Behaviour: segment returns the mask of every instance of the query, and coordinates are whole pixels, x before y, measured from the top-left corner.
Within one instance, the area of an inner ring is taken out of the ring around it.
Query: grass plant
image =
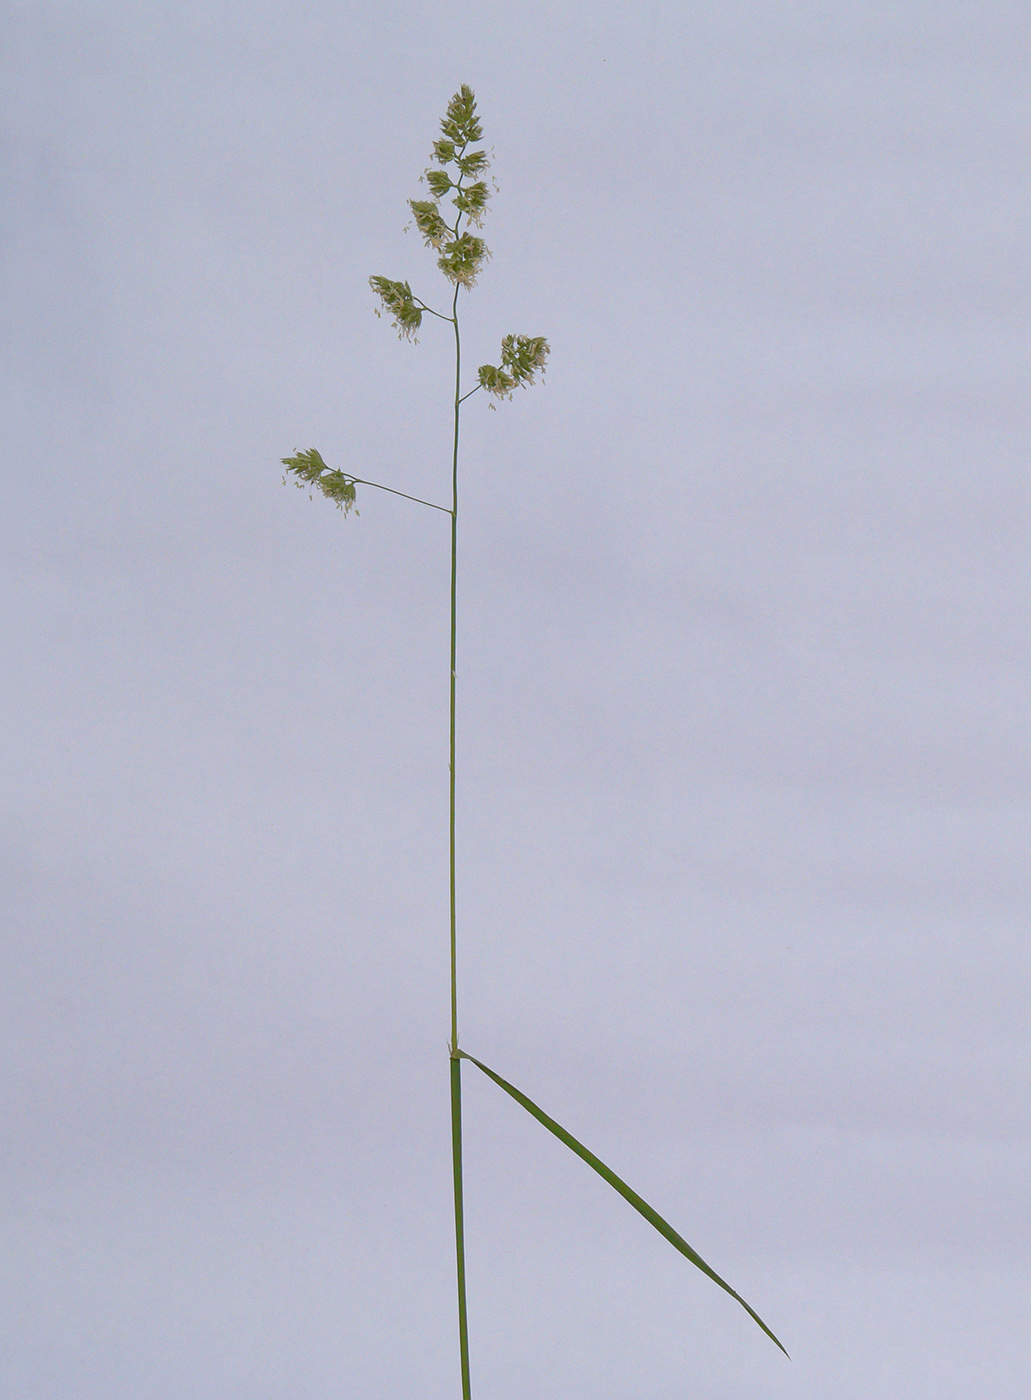
[[[550,346],[544,337],[510,333],[502,339],[498,365],[480,365],[474,383],[463,392],[459,297],[473,288],[490,253],[480,233],[491,192],[485,179],[489,164],[473,91],[465,84],[451,99],[432,150],[433,165],[423,174],[431,198],[409,200],[412,219],[427,246],[437,254],[437,265],[450,287],[450,313],[436,310],[414,293],[408,282],[375,275],[368,280],[379,301],[377,316],[386,310],[400,338],[414,341],[426,315],[452,327],[454,342],[454,384],[450,506],[443,506],[328,466],[315,447],[280,460],[300,489],[317,489],[347,515],[356,508],[358,486],[372,487],[450,516],[451,560],[450,583],[449,868],[450,917],[450,1080],[458,1325],[462,1398],[471,1400],[464,1233],[461,1071],[463,1060],[475,1066],[600,1175],[691,1263],[734,1298],[783,1352],[781,1342],[748,1303],[695,1252],[679,1233],[603,1162],[517,1088],[459,1046],[457,955],[455,807],[456,787],[456,689],[460,418],[463,403],[481,390],[496,400],[511,399],[515,389],[531,386],[545,371]],[[441,204],[446,198],[453,208],[445,213]]]

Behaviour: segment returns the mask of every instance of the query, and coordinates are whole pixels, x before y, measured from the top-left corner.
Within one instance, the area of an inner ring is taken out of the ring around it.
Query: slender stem
[[[452,1055],[450,1064],[454,1195],[459,1314],[459,1331],[462,1387],[463,1400],[470,1400],[471,1394],[465,1272],[462,1158],[461,1079],[461,1059]]]
[[[440,319],[447,321],[451,320],[452,318],[444,316],[440,313],[437,313],[434,309],[429,307],[418,298],[413,298],[417,303],[420,309]]]
[[[463,1400],[471,1400],[471,1394],[465,1266],[461,1103],[457,995],[456,874],[456,779],[455,774],[456,738],[457,581],[458,466],[461,389],[461,348],[457,307],[460,284],[456,282],[452,307],[455,342],[455,381],[451,529],[449,788],[449,853],[451,992],[451,1107],[460,1358]]]
[[[356,484],[367,485],[401,497],[417,503],[425,505],[448,514],[452,512],[446,507],[442,507],[388,487],[359,478],[350,479]]]
[[[449,764],[450,784],[450,839],[449,843],[450,891],[451,1007],[451,1054],[458,1055],[456,899],[455,822],[456,796],[455,766],[456,750],[456,669],[457,647],[457,537],[458,515],[458,453],[459,449],[461,352],[457,305],[459,287],[456,283],[453,306],[453,321],[455,340],[455,393],[452,476],[450,634],[450,721],[449,728],[450,750]]]

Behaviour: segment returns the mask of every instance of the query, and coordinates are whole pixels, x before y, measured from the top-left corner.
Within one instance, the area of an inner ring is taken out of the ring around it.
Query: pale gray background
[[[628,1177],[758,1307],[795,1355],[788,1364],[743,1313],[474,1069],[465,1073],[474,1390],[484,1400],[1025,1398],[1029,1374],[1029,661],[1028,8],[999,0],[447,4],[35,1],[5,6],[4,669],[3,1234],[1,1391],[6,1400],[434,1400],[457,1395],[446,1064],[447,519],[366,490],[355,520],[280,484],[279,457],[314,443],[333,465],[446,499],[450,345],[432,323],[412,348],[374,317],[366,276],[379,271],[441,298],[432,256],[402,227],[447,99],[463,80],[476,88],[499,188],[486,229],[495,258],[464,310],[470,366],[494,357],[502,332],[546,333],[554,350],[548,381],[492,414],[479,395],[466,406],[460,674],[462,1042],[530,1093]]]

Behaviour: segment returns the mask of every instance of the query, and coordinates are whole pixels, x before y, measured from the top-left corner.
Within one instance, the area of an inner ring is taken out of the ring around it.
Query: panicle
[[[469,147],[483,137],[472,89],[464,84],[451,100],[440,124],[442,135],[433,145],[433,156],[442,168],[430,168],[423,174],[432,198],[427,200],[409,199],[414,222],[427,245],[439,253],[438,268],[451,283],[468,289],[473,287],[490,252],[483,239],[467,230],[460,232],[463,216],[471,226],[481,227],[491,192],[483,177],[490,165],[486,151]],[[399,336],[411,339],[420,326],[426,305],[413,296],[409,284],[375,276],[369,282],[394,320]],[[497,372],[500,377],[491,381],[492,392],[503,393],[524,380],[503,365]],[[448,224],[439,204],[449,194],[455,211],[455,225]]]
[[[434,198],[438,201],[453,190],[452,201],[460,219],[464,214],[472,224],[481,225],[491,192],[484,180],[475,178],[487,172],[490,162],[485,150],[469,150],[469,144],[482,139],[482,129],[475,113],[475,97],[470,88],[465,85],[453,96],[440,126],[445,136],[433,144],[433,156],[441,166],[454,165],[454,172],[430,168],[423,174]],[[473,180],[470,185],[462,185],[464,180]]]

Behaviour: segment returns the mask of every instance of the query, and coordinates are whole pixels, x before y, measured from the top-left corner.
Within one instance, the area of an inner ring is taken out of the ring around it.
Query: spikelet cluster
[[[409,200],[414,223],[426,244],[438,253],[438,267],[453,285],[471,289],[489,252],[482,237],[470,230],[481,228],[490,194],[485,177],[490,165],[487,154],[479,145],[483,134],[472,89],[464,84],[451,99],[440,125],[441,136],[433,143],[432,154],[436,164],[425,171],[424,179],[432,198]],[[478,371],[478,386],[497,399],[511,399],[514,389],[533,384],[538,373],[543,377],[550,346],[545,338],[517,334],[503,338],[499,365],[482,365]],[[428,308],[412,292],[409,284],[374,275],[369,282],[393,320],[399,337],[413,339]],[[442,212],[441,203],[450,198],[454,214]],[[464,217],[467,227],[460,228]]]
[[[409,200],[414,223],[427,245],[438,252],[438,266],[450,283],[471,288],[490,253],[482,236],[460,228],[463,217],[469,226],[481,227],[491,191],[483,177],[489,168],[489,159],[484,149],[470,149],[482,139],[482,128],[477,117],[475,95],[466,84],[451,99],[440,125],[441,137],[433,143],[432,156],[440,168],[431,167],[423,175],[432,198]],[[425,307],[412,293],[409,284],[374,275],[369,282],[395,324],[399,337],[413,339],[420,325]],[[440,203],[450,195],[455,224],[449,224]]]
[[[535,382],[535,376],[539,372],[543,378],[550,348],[545,337],[531,337],[519,334],[505,336],[502,341],[500,366],[484,365],[478,369],[478,379],[480,387],[499,398],[511,399],[513,390],[517,387],[527,387]]]
[[[305,452],[298,452],[295,456],[281,459],[288,472],[296,477],[295,484],[299,489],[315,487],[342,509],[346,517],[356,505],[356,480],[335,469],[328,468],[317,449],[313,448]]]

